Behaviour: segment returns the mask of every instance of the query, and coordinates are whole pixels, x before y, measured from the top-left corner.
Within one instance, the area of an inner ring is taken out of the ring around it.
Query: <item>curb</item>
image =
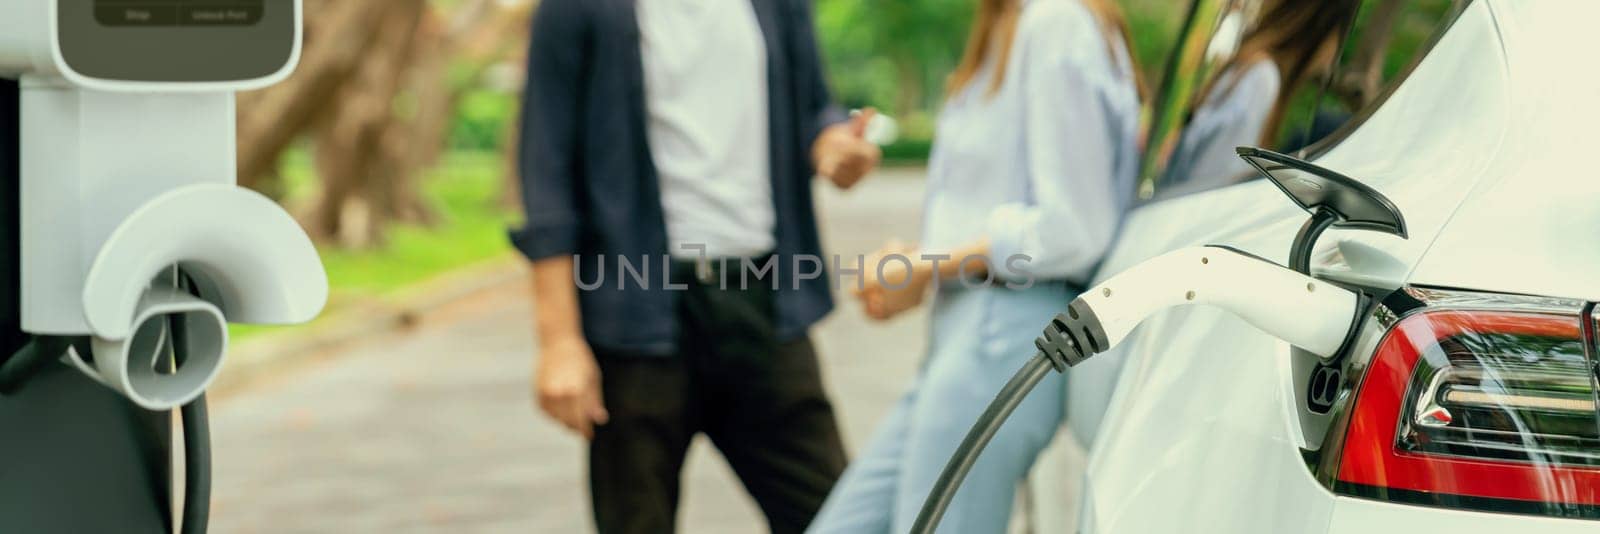
[[[261,334],[230,348],[221,371],[209,390],[222,396],[241,390],[265,378],[284,373],[311,362],[329,359],[334,350],[386,333],[404,330],[416,325],[422,318],[447,306],[519,282],[526,272],[525,262],[515,255],[506,255],[446,272],[391,295],[349,304],[332,314],[324,315],[309,325],[275,332]]]

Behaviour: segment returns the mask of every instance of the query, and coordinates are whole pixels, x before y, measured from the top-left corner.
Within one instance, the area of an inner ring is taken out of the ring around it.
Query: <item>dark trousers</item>
[[[703,431],[721,452],[763,512],[773,533],[801,533],[813,518],[845,466],[846,459],[831,405],[823,388],[816,356],[808,338],[781,342],[775,338],[771,285],[752,283],[748,289],[739,289],[736,277],[727,289],[719,289],[716,280],[706,284],[690,282],[680,299],[678,353],[669,358],[634,356],[597,350],[609,423],[596,429],[590,448],[590,480],[596,525],[601,534],[674,532],[681,469],[692,438]]]

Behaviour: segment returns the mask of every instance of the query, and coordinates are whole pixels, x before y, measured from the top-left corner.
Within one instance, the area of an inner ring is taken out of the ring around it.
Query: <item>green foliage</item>
[[[429,226],[402,224],[388,228],[386,243],[370,250],[348,250],[329,247],[321,250],[323,261],[328,270],[335,301],[379,295],[463,265],[494,257],[510,250],[505,231],[512,216],[499,205],[503,160],[498,154],[487,152],[450,152],[426,179],[423,193],[438,217],[437,225]]]
[[[896,143],[882,147],[884,165],[901,166],[919,165],[926,162],[931,152],[932,142],[931,138],[908,138],[898,140]]]
[[[495,151],[500,149],[504,136],[518,120],[518,95],[483,89],[475,89],[464,92],[458,107],[456,119],[451,126],[448,142],[451,149],[470,151]]]
[[[837,100],[849,107],[874,106],[901,119],[903,142],[886,148],[886,158],[925,158],[934,123],[932,119],[942,101],[945,79],[960,60],[978,0],[817,0],[816,18],[817,30]],[[1178,0],[1124,0],[1135,55],[1152,81],[1175,40],[1183,11],[1174,7]]]
[[[1133,55],[1152,91],[1156,89],[1153,85],[1160,80],[1165,63],[1176,45],[1189,2],[1182,0],[1118,0],[1129,28],[1130,40],[1133,44]]]
[[[352,303],[387,296],[400,289],[454,269],[511,253],[506,231],[514,216],[499,205],[503,159],[496,152],[448,152],[437,168],[428,174],[423,193],[438,217],[437,224],[430,226],[399,224],[388,228],[387,241],[380,246],[368,249],[351,250],[334,247],[318,247],[330,282],[329,312]],[[285,158],[283,169],[290,187],[291,203],[306,200],[315,188],[310,159],[305,150],[295,150]],[[242,325],[229,329],[236,339],[273,328]]]
[[[957,62],[966,42],[966,34],[975,6],[974,0],[817,0],[816,14],[819,37],[839,101],[852,106],[873,105],[898,116],[928,110],[941,97],[944,78]]]
[[[1391,39],[1384,53],[1380,86],[1386,87],[1394,83],[1402,71],[1420,59],[1424,47],[1442,27],[1455,4],[1455,0],[1403,0],[1403,4],[1391,33]],[[1302,88],[1292,101],[1280,134],[1280,141],[1304,136],[1320,105],[1322,110],[1337,110],[1350,113],[1360,110],[1350,110],[1333,98],[1317,99],[1318,88]],[[1341,55],[1341,69],[1347,68],[1354,53],[1349,49],[1366,37],[1364,30],[1377,4],[1386,0],[1363,0],[1354,30],[1350,36],[1346,50]]]
[[[942,99],[943,81],[959,60],[978,0],[817,0],[817,29],[838,101],[852,107],[875,106],[902,119],[902,142],[885,149],[887,159],[914,158],[924,151],[933,132],[933,120]],[[1152,91],[1158,88],[1166,61],[1175,48],[1183,20],[1191,4],[1190,0],[1118,0],[1129,25],[1134,55]],[[1403,0],[1405,4],[1384,64],[1385,79],[1393,76],[1410,63],[1452,5],[1454,0]],[[1306,122],[1313,98],[1297,98],[1296,112],[1288,117],[1294,127]],[[1209,18],[1198,24],[1214,24]],[[1379,0],[1365,0],[1368,6]]]
[[[1396,25],[1384,65],[1383,75],[1386,80],[1395,76],[1404,68],[1410,65],[1427,42],[1439,30],[1439,25],[1454,8],[1458,0],[1409,0]],[[1368,0],[1365,9],[1375,0]]]
[[[900,161],[925,159],[944,89],[944,81],[960,59],[978,0],[816,0],[816,28],[837,101],[850,108],[873,106],[895,116],[902,125],[902,142],[886,148],[886,158]],[[1123,10],[1129,26],[1134,55],[1152,92],[1159,87],[1166,63],[1176,44],[1190,0],[1116,0]],[[473,151],[497,150],[517,119],[517,94],[477,87],[466,89],[448,139],[451,149]],[[1433,33],[1435,23],[1449,11],[1455,0],[1403,0],[1406,5],[1384,63],[1385,79],[1399,72]],[[1310,116],[1311,98],[1297,98],[1296,112],[1288,116],[1292,126],[1285,131],[1296,131]],[[451,85],[472,87],[478,82],[467,78],[464,66],[450,69]],[[1379,0],[1365,0],[1369,6]],[[1355,38],[1361,38],[1359,24]],[[1202,25],[1216,22],[1207,18]]]

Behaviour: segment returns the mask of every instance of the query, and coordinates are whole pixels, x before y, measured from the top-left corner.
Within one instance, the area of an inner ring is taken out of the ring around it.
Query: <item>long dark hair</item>
[[[1276,64],[1280,79],[1279,91],[1262,133],[1261,144],[1270,146],[1275,140],[1285,116],[1296,87],[1322,73],[1336,54],[1341,38],[1360,6],[1360,0],[1270,0],[1263,7],[1263,12],[1242,40],[1237,53],[1222,68],[1217,69],[1196,97],[1193,109],[1208,100],[1221,79],[1229,79],[1229,89],[1243,77],[1243,70],[1259,61],[1270,60]]]

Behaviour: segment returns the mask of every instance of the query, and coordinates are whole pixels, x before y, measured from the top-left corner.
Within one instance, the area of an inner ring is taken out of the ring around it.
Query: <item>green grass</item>
[[[499,154],[488,152],[451,152],[424,179],[423,195],[434,209],[438,220],[431,226],[405,224],[390,226],[385,243],[367,249],[349,250],[328,246],[319,247],[330,285],[330,299],[324,317],[351,303],[384,297],[404,288],[457,268],[509,254],[511,249],[506,238],[506,229],[514,216],[499,203],[503,162]],[[315,183],[309,157],[302,151],[296,151],[284,159],[284,172],[289,204],[303,203],[315,193]],[[241,325],[232,327],[231,335],[238,339],[284,328]]]
[[[399,225],[391,228],[383,245],[370,250],[346,250],[323,247],[322,253],[335,300],[350,297],[382,295],[451,269],[507,253],[510,249],[505,233],[510,216],[497,207],[500,190],[501,159],[497,154],[474,153],[453,153],[427,179],[424,195],[432,204],[439,218],[435,226]]]
[[[911,138],[909,139],[899,139],[895,143],[882,147],[883,164],[887,166],[897,166],[920,165],[925,164],[929,158],[933,141],[929,138]]]

